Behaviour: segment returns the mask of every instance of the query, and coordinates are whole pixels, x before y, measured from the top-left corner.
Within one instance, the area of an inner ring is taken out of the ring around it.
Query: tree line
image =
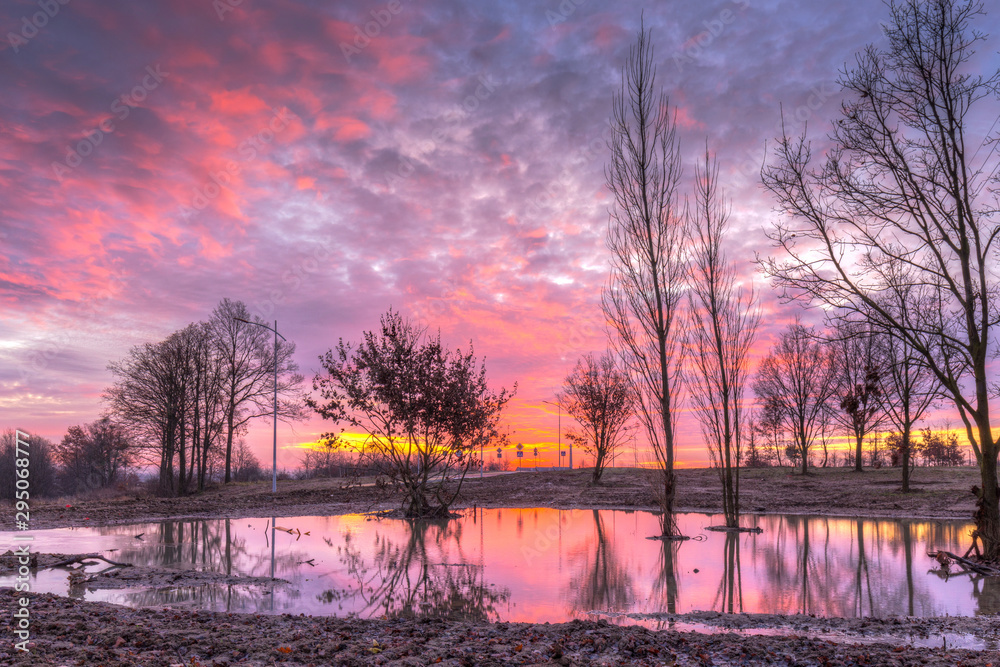
[[[223,298],[206,321],[191,324],[159,342],[134,347],[125,358],[108,366],[116,380],[105,393],[109,415],[125,430],[131,442],[132,454],[143,464],[157,466],[160,493],[179,495],[204,489],[214,456],[221,459],[225,484],[233,480],[234,442],[246,431],[252,419],[272,415],[275,388],[279,396],[278,417],[287,421],[303,417],[301,394],[302,377],[293,358],[295,344],[281,340],[272,342],[270,332],[261,319],[250,315],[245,303]]]
[[[258,477],[261,465],[242,439],[253,419],[272,415],[277,367],[278,417],[286,421],[304,417],[301,387],[303,380],[293,359],[295,343],[280,341],[273,343],[263,321],[251,315],[244,302],[223,298],[207,320],[191,324],[159,341],[136,346],[123,358],[108,365],[116,380],[105,392],[106,414],[92,423],[72,426],[58,445],[39,439],[37,444],[40,473],[32,476],[32,488],[70,495],[121,485],[132,470],[153,466],[157,472],[157,491],[162,495],[180,495],[204,489],[216,476],[226,483]],[[0,443],[0,479],[7,480],[4,463],[9,456],[7,436]]]

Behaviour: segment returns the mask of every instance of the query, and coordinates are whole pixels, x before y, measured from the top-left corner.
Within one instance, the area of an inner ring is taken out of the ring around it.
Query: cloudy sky
[[[391,306],[433,328],[455,347],[473,341],[496,386],[519,385],[508,415],[514,438],[555,458],[556,415],[550,401],[580,355],[606,347],[598,296],[609,271],[605,238],[610,200],[603,179],[610,102],[643,11],[655,42],[660,82],[676,109],[688,175],[706,140],[721,160],[722,180],[733,202],[731,255],[764,290],[765,324],[756,352],[763,352],[798,310],[779,304],[753,269],[754,252],[769,252],[763,230],[774,218],[772,202],[757,182],[765,141],[774,141],[782,107],[790,130],[822,139],[841,102],[837,73],[867,42],[884,43],[879,23],[888,13],[878,2],[823,3],[764,0],[665,2],[393,0],[323,2],[306,0],[174,0],[158,3],[117,0],[9,0],[0,14],[0,186],[4,195],[0,216],[0,423],[59,439],[68,426],[99,417],[110,361],[208,315],[222,297],[242,300],[298,344],[297,360],[307,377],[318,369],[317,356],[343,338],[356,339]],[[281,464],[294,465],[297,444],[313,440],[325,424],[316,420],[280,430]],[[689,415],[683,420],[682,464],[705,461],[698,428]],[[270,445],[269,424],[261,423],[250,438],[262,454]],[[983,64],[997,67],[996,41],[980,53]],[[997,12],[979,27],[996,34]]]

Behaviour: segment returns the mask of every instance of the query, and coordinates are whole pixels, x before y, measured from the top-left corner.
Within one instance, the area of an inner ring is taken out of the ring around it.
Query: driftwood
[[[76,555],[67,559],[47,566],[43,569],[62,567],[73,564],[82,564],[83,561],[95,559],[103,561],[117,567],[132,567],[132,564],[116,562],[108,559],[98,554],[84,554],[82,555]]]
[[[739,527],[717,526],[706,526],[704,530],[719,532],[750,533],[759,534],[763,532],[762,527]]]
[[[947,551],[941,550],[927,555],[934,558],[946,568],[949,563],[949,559],[965,569],[978,574],[989,576],[1000,576],[1000,569],[987,565],[981,563],[977,563]]]

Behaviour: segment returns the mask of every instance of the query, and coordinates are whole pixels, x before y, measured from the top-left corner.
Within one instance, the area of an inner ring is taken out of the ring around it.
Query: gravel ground
[[[692,633],[580,621],[560,624],[480,623],[441,619],[366,620],[285,615],[275,616],[195,612],[166,609],[133,609],[102,603],[84,603],[47,594],[31,594],[29,606],[33,634],[28,653],[13,651],[11,616],[15,593],[0,589],[0,605],[6,626],[0,650],[1,664],[42,666],[83,665],[165,667],[176,665],[457,665],[799,665],[843,666],[854,665],[952,667],[984,667],[998,664],[998,652],[915,647],[904,642],[834,641],[798,634],[779,636]],[[904,622],[870,621],[897,627]]]

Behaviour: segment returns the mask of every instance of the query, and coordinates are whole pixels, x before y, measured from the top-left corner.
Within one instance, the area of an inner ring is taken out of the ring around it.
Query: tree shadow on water
[[[471,621],[499,621],[498,606],[510,599],[510,590],[492,587],[485,581],[483,564],[466,562],[461,547],[461,525],[456,522],[444,521],[408,520],[408,536],[397,543],[382,535],[376,535],[374,553],[368,561],[349,540],[345,541],[341,559],[358,585],[345,590],[327,590],[316,597],[322,602],[343,604],[355,600],[355,608],[349,615],[366,618],[382,616],[389,618],[440,618]],[[446,562],[442,560],[453,548],[460,562]]]

